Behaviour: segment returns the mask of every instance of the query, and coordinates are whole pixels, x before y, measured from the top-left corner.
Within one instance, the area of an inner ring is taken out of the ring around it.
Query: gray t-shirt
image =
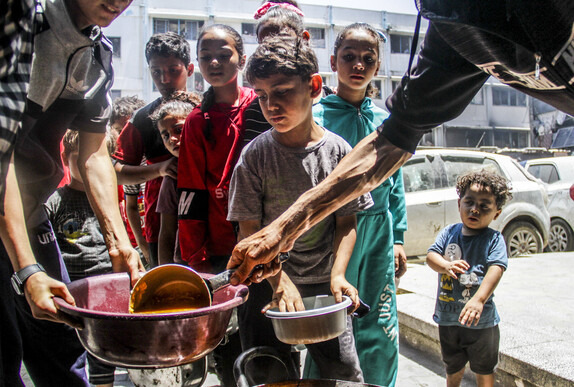
[[[263,227],[269,224],[285,211],[302,194],[322,181],[351,149],[350,145],[341,137],[327,130],[321,140],[315,145],[305,148],[291,148],[282,145],[273,138],[271,129],[256,138],[244,149],[234,171],[230,186],[228,220],[233,221],[260,220]],[[284,265],[284,269],[295,284],[306,284],[330,281],[330,274],[333,263],[333,249],[336,216],[347,216],[368,208],[373,204],[370,194],[366,194],[342,207],[298,238],[290,255],[290,259]]]

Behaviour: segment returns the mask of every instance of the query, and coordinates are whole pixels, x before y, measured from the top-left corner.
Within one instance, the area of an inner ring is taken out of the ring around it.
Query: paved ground
[[[512,375],[499,385],[536,386],[574,386],[574,330],[571,325],[574,320],[574,295],[572,291],[574,260],[574,253],[546,253],[528,257],[512,258],[508,268],[495,292],[495,301],[501,317],[500,329],[501,335],[499,369]],[[420,264],[409,264],[407,273],[400,282],[400,288],[405,292],[398,297],[399,320],[401,324],[401,336],[412,337],[411,341],[425,346],[430,340],[439,338],[436,326],[432,320],[437,286],[437,276],[430,268]]]

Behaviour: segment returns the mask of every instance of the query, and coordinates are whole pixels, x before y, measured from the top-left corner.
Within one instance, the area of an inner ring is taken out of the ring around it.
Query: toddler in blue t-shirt
[[[499,332],[498,325],[500,320],[493,299],[493,292],[507,267],[508,261],[506,246],[501,233],[488,227],[490,223],[498,217],[504,204],[512,197],[507,180],[496,173],[485,170],[468,173],[458,178],[456,189],[459,196],[458,205],[462,223],[449,225],[439,233],[434,244],[430,247],[427,256],[427,264],[439,274],[439,284],[434,316],[434,321],[438,324],[442,355],[446,366],[448,386],[459,386],[467,363],[470,362],[470,368],[476,374],[478,386],[494,385],[494,371],[498,361]]]

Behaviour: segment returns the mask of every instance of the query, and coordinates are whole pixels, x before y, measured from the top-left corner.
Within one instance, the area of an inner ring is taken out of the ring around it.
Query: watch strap
[[[44,268],[41,264],[38,263],[29,265],[14,273],[14,277],[18,277],[19,293],[17,290],[18,295],[22,295],[24,291],[24,285],[27,279],[34,274],[38,272],[45,272]]]

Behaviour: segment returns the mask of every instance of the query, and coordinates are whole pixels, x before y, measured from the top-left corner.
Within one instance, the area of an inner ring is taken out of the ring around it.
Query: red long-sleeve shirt
[[[178,184],[179,206],[178,210],[180,246],[183,260],[187,261],[191,266],[197,265],[212,256],[229,256],[236,242],[236,236],[232,224],[226,220],[227,215],[229,182],[243,145],[244,124],[243,119],[244,112],[256,96],[252,89],[241,88],[238,106],[230,106],[226,104],[216,104],[207,112],[213,128],[209,139],[205,137],[206,118],[198,106],[187,118],[182,132],[178,171]]]

